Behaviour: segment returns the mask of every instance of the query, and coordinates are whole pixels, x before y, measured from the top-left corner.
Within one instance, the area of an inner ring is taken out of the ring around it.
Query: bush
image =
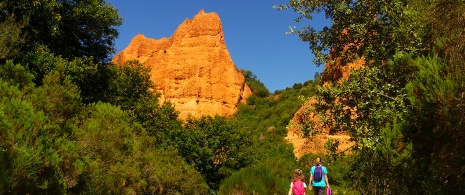
[[[243,169],[235,173],[228,178],[224,180],[220,187],[219,194],[287,194],[289,187],[289,180],[284,179],[275,174],[270,168],[263,166],[258,166],[256,167],[251,167]]]

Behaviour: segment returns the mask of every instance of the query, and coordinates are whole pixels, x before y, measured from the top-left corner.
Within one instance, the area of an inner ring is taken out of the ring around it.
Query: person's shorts
[[[325,191],[326,187],[313,186],[314,195],[325,195]]]

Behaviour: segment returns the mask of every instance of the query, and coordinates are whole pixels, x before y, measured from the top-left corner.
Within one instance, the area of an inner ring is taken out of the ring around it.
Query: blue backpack
[[[315,166],[313,178],[313,181],[318,182],[320,182],[322,180],[323,176],[323,171],[322,166],[318,165],[319,166]]]

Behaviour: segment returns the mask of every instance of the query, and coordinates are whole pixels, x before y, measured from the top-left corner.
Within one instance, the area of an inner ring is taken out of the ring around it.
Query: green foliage
[[[0,31],[0,60],[13,58],[18,57],[19,53],[19,45],[23,44],[24,42],[23,38],[22,38],[20,33],[23,26],[24,25],[15,23],[13,17],[7,17],[2,20],[0,20],[0,29],[2,29],[2,31]],[[0,9],[3,10],[4,8],[4,4],[0,4]]]
[[[408,101],[407,103],[405,97],[407,92],[403,89],[407,80],[413,69],[409,67],[408,60],[410,56],[399,55],[396,61],[388,63],[389,69],[369,68],[365,68],[351,73],[351,77],[341,85],[326,85],[320,89],[321,100],[315,109],[322,111],[326,110],[330,112],[329,118],[324,120],[327,126],[331,128],[330,132],[344,131],[349,133],[356,145],[355,150],[359,147],[374,147],[378,143],[381,130],[385,124],[391,122],[405,118]]]
[[[266,97],[271,94],[270,93],[268,90],[260,80],[258,80],[257,76],[253,74],[250,70],[246,70],[240,69],[241,73],[244,75],[246,83],[250,88],[253,94],[259,97]]]
[[[463,164],[465,161],[462,148],[464,147],[465,133],[463,126],[464,119],[463,92],[463,75],[460,71],[456,71],[456,67],[447,65],[446,61],[430,57],[417,58],[414,63],[420,68],[417,76],[407,85],[407,89],[412,106],[410,113],[415,113],[415,117],[412,118],[412,129],[408,135],[412,139],[413,145],[413,156],[418,173],[415,179],[422,181],[416,190],[420,192],[427,190],[434,193],[454,193],[465,192],[464,178],[459,174],[463,172]]]
[[[34,53],[29,53],[23,56],[22,57],[22,64],[26,65],[34,76],[34,83],[39,86],[43,84],[42,82],[44,77],[51,72],[61,67],[64,75],[79,87],[83,101],[86,103],[101,101],[105,101],[104,94],[108,91],[110,76],[112,73],[109,66],[101,64],[97,64],[93,62],[92,58],[84,57],[80,58],[76,58],[71,61],[51,53],[47,47],[39,46]]]
[[[405,193],[413,175],[408,171],[412,162],[410,154],[412,150],[410,140],[406,139],[403,129],[408,127],[409,107],[405,86],[417,69],[411,64],[412,60],[411,55],[397,54],[393,60],[388,62],[383,69],[372,67],[365,68],[351,74],[350,78],[340,84],[326,85],[320,88],[318,93],[320,100],[315,109],[321,113],[323,123],[333,132],[344,132],[350,135],[354,144],[353,148],[356,158],[351,164],[351,170],[355,173],[349,176],[356,186],[365,186],[359,190],[364,194],[380,193],[387,194]],[[337,148],[331,148],[333,153]],[[402,173],[407,173],[407,175],[398,175]],[[319,129],[312,129],[313,132]]]
[[[274,174],[278,177],[285,179],[286,181],[290,181],[292,178],[292,174],[296,168],[304,169],[297,164],[294,154],[292,150],[291,144],[274,146],[270,145],[273,143],[269,143],[271,144],[267,146],[269,148],[268,151],[263,150],[256,145],[257,152],[261,153],[260,158],[256,163],[257,165],[266,167],[272,170]],[[273,147],[273,149],[269,149]]]
[[[52,122],[63,127],[68,120],[79,114],[84,110],[82,105],[80,96],[80,92],[77,86],[71,83],[71,81],[64,76],[63,72],[63,68],[61,66],[61,70],[52,72],[44,77],[43,85],[37,88],[33,91],[33,95],[31,95],[30,100],[35,106],[35,109],[43,111]]]
[[[26,100],[26,94],[22,93],[18,88],[7,83],[0,79],[1,96],[0,101],[0,167],[2,174],[0,178],[0,193],[12,193],[25,194],[33,192],[38,193],[63,193],[64,189],[62,177],[61,173],[57,170],[58,164],[56,153],[53,149],[53,141],[58,130],[58,127],[50,122],[43,112],[36,111],[31,103]]]
[[[203,117],[200,119],[189,119],[183,129],[179,129],[170,133],[170,138],[171,144],[175,146],[186,161],[194,166],[204,177],[211,188],[217,190],[221,181],[226,177],[249,164],[249,158],[248,149],[252,143],[250,133],[234,122],[226,121],[226,117],[217,116],[215,117]]]
[[[290,185],[290,181],[282,178],[278,176],[270,169],[264,166],[256,166],[254,167],[246,168],[234,173],[231,177],[228,178],[222,183],[218,192],[220,194],[287,194]]]
[[[282,137],[287,133],[286,126],[297,110],[301,105],[300,96],[312,96],[316,90],[316,85],[312,82],[307,82],[303,85],[298,83],[293,86],[300,86],[295,89],[291,88],[281,91],[275,91],[275,97],[261,97],[252,95],[247,100],[247,105],[239,105],[238,110],[236,113],[236,119],[244,123],[244,125],[256,130],[256,135],[265,134],[270,134],[270,138],[277,139],[276,143],[282,142]]]
[[[425,24],[429,36],[428,38],[433,42],[432,45],[434,54],[448,62],[448,66],[460,69],[463,65],[465,49],[465,20],[463,16],[463,11],[465,8],[464,0],[429,0],[424,2],[420,1],[417,4],[417,9],[420,9],[422,14],[418,17],[421,23]]]
[[[110,54],[114,53],[114,40],[118,35],[116,27],[122,24],[122,20],[117,11],[113,6],[101,0],[91,0],[75,1],[67,0],[63,1],[51,0],[37,0],[31,1],[27,0],[7,1],[2,2],[2,11],[0,14],[0,22],[4,23],[11,20],[20,28],[20,36],[25,37],[21,45],[21,52],[26,53],[34,51],[37,45],[41,45],[45,46],[53,53],[67,59],[71,60],[77,57],[88,57],[92,56],[96,62],[105,62],[110,58]]]
[[[458,144],[457,139],[462,139],[462,129],[458,124],[463,120],[460,114],[463,110],[457,102],[460,98],[460,82],[453,82],[456,73],[447,71],[442,60],[431,58],[414,58],[410,55],[398,54],[381,69],[375,68],[366,68],[351,74],[351,77],[340,85],[328,85],[320,89],[319,94],[322,99],[316,109],[329,115],[325,115],[324,121],[333,132],[342,131],[348,133],[355,143],[355,159],[351,164],[351,171],[355,172],[350,177],[356,186],[364,186],[359,188],[362,194],[380,193],[384,194],[415,193],[452,193],[452,190],[458,191],[462,190],[461,179],[453,173],[460,172],[457,168],[459,163],[463,163],[463,157],[450,158],[456,155],[462,145]],[[450,182],[447,188],[437,180],[446,180]],[[430,143],[445,143],[439,147]],[[455,167],[442,169],[440,173],[437,167]],[[457,135],[451,140],[449,135]],[[445,166],[444,161],[451,164]]]
[[[156,149],[155,151],[144,155],[142,161],[147,163],[145,167],[141,170],[145,177],[153,179],[146,188],[152,188],[150,193],[161,194],[196,194],[198,195],[205,194],[209,191],[209,187],[200,173],[195,170],[195,168],[187,164],[183,158],[177,152],[170,149],[165,150],[161,149]]]
[[[120,66],[114,65],[110,67],[110,70],[112,78],[109,79],[109,87],[108,91],[105,95],[107,96],[107,101],[113,104],[118,105],[124,110],[129,110],[134,111],[135,106],[139,100],[144,97],[148,97],[153,96],[153,91],[155,87],[150,78],[150,69],[144,66],[136,61],[129,61]]]
[[[60,57],[55,55],[48,50],[45,46],[38,46],[35,52],[28,53],[21,56],[22,58],[21,63],[27,66],[31,72],[34,76],[34,82],[37,85],[42,85],[43,78],[49,73],[56,70],[59,65],[66,67],[65,63],[66,64],[70,62]]]
[[[138,123],[130,123],[130,119],[125,112],[116,107],[109,104],[97,104],[89,108],[88,114],[78,123],[67,127],[73,129],[71,139],[77,141],[77,154],[74,158],[73,166],[70,171],[76,174],[68,180],[70,191],[94,193],[155,193],[166,194],[196,192],[200,193],[208,191],[208,187],[199,173],[189,166],[174,151],[154,150],[153,145],[154,141]]]
[[[338,0],[320,1],[291,0],[285,5],[275,6],[278,10],[291,9],[301,15],[295,19],[295,23],[305,20],[313,20],[313,14],[323,12],[328,20],[331,22],[331,26],[326,26],[318,30],[311,24],[300,29],[291,28],[291,33],[296,33],[302,41],[308,42],[312,51],[316,57],[315,62],[318,66],[326,63],[328,59],[339,59],[342,66],[358,57],[364,57],[368,65],[374,64],[378,64],[387,60],[397,52],[402,52],[419,54],[423,54],[429,51],[428,39],[424,37],[426,33],[423,31],[424,25],[418,18],[416,7],[410,5],[418,1],[406,1],[402,0],[386,1],[374,1],[370,0],[352,1],[342,1]],[[331,57],[328,56],[331,50]]]
[[[299,30],[290,29],[304,41],[309,42],[310,47],[317,57],[317,64],[326,64],[330,67],[336,59],[343,66],[357,57],[365,58],[367,67],[351,75],[348,80],[337,83],[328,83],[318,91],[319,103],[316,109],[332,132],[342,131],[348,133],[354,142],[354,159],[351,163],[351,168],[354,173],[350,178],[363,194],[440,194],[463,193],[465,188],[461,168],[464,162],[462,155],[463,141],[463,88],[464,30],[463,9],[465,5],[463,1],[434,0],[430,1],[365,1],[343,2],[335,0],[325,1],[291,1],[286,5],[278,6],[279,9],[291,8],[302,15],[296,21],[304,19],[312,20],[312,13],[324,12],[332,26],[317,30],[310,25]]]
[[[120,66],[110,66],[109,71],[112,76],[109,80],[108,90],[105,93],[105,100],[115,105],[119,106],[124,110],[128,111],[133,120],[143,125],[150,135],[156,137],[158,144],[161,144],[163,140],[168,139],[168,132],[181,128],[181,122],[177,120],[178,112],[174,110],[174,106],[167,102],[160,104],[158,100],[158,94],[154,94],[155,87],[150,78],[150,69],[135,61],[129,61]]]
[[[246,105],[240,105],[234,117],[243,127],[251,132],[253,144],[249,146],[252,153],[248,160],[251,162],[250,166],[238,172],[227,178],[221,186],[220,193],[229,194],[237,192],[250,193],[271,194],[275,193],[280,194],[288,192],[291,177],[294,170],[299,167],[294,156],[292,145],[285,142],[283,138],[287,133],[286,126],[297,110],[302,105],[299,96],[309,96],[314,94],[316,85],[312,82],[307,82],[304,84],[295,84],[293,88],[275,92],[274,97],[268,96],[267,97],[253,96],[249,97]],[[257,171],[266,171],[263,175],[249,176],[255,175]]]
[[[416,76],[406,87],[409,92],[409,99],[412,104],[421,107],[427,107],[431,106],[437,102],[446,102],[453,98],[453,96],[456,90],[454,82],[451,79],[447,74],[444,62],[439,59],[422,57],[414,61],[415,65],[418,66],[419,70]]]
[[[18,85],[19,89],[23,89],[27,87],[31,87],[33,86],[33,82],[32,82],[34,77],[25,67],[19,64],[14,64],[11,60],[7,60],[5,64],[1,64],[0,67],[0,77],[6,82],[7,82],[12,85]]]
[[[107,104],[100,103],[87,106],[81,102],[78,88],[66,76],[64,66],[58,65],[57,69],[44,76],[43,85],[35,88],[32,85],[32,77],[25,68],[20,65],[14,65],[10,61],[1,66],[0,91],[0,139],[0,168],[3,174],[0,178],[0,193],[28,194],[33,193],[55,193],[59,194],[72,193],[132,193],[187,194],[204,194],[208,192],[209,188],[204,179],[194,168],[186,163],[177,152],[171,149],[156,149],[155,139],[138,123],[134,123],[132,117],[117,107]]]
[[[126,115],[122,110],[108,104],[97,104],[94,106],[89,107],[88,115],[77,125],[70,124],[67,128],[72,129],[71,140],[76,140],[77,144],[76,149],[77,155],[72,159],[74,167],[70,168],[72,172],[77,172],[76,176],[70,178],[67,182],[72,190],[76,188],[94,193],[113,193],[129,191],[134,191],[135,186],[140,185],[138,179],[139,175],[137,164],[133,163],[131,159],[137,159],[140,152],[138,136],[144,136],[144,130],[139,126],[130,124]]]

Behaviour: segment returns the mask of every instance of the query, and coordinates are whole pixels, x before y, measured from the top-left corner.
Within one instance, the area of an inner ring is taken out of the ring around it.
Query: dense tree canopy
[[[321,1],[291,0],[287,5],[276,6],[280,9],[290,8],[302,15],[295,21],[312,20],[312,14],[322,12],[332,24],[318,31],[310,25],[293,31],[304,41],[309,42],[311,49],[317,57],[317,63],[331,66],[335,64],[345,65],[355,59],[363,57],[365,61],[365,68],[351,74],[348,80],[333,82],[329,80],[320,89],[317,94],[319,100],[316,109],[323,118],[323,122],[334,132],[342,131],[348,133],[354,142],[354,155],[358,157],[352,163],[354,173],[351,178],[362,194],[404,194],[408,193],[421,194],[445,194],[465,192],[463,164],[464,160],[462,152],[465,130],[458,125],[463,121],[464,111],[462,107],[463,93],[464,21],[463,12],[465,4],[463,0],[451,1],[447,0],[383,1],[372,0],[352,1],[331,0]]]
[[[0,25],[8,27],[2,33],[9,36],[2,37],[2,44],[4,52],[0,57],[16,57],[16,51],[14,49],[19,46],[21,52],[25,53],[32,51],[39,45],[43,45],[53,53],[67,59],[72,59],[76,57],[93,57],[96,62],[106,62],[114,51],[114,40],[118,35],[117,26],[121,25],[122,19],[115,8],[111,5],[102,0],[55,0],[51,1],[47,0],[2,0],[0,3]]]
[[[363,57],[367,59],[367,64],[378,63],[385,61],[398,51],[414,53],[423,53],[430,49],[427,42],[431,40],[424,36],[425,32],[420,29],[426,25],[414,20],[417,15],[415,8],[411,7],[411,2],[403,0],[383,1],[376,1],[368,0],[356,1],[338,0],[322,1],[290,0],[288,5],[275,6],[280,9],[292,9],[296,12],[301,13],[300,17],[296,18],[296,22],[306,19],[313,20],[312,14],[323,12],[328,20],[331,22],[331,26],[326,26],[321,29],[315,29],[311,24],[300,29],[292,29],[292,32],[297,33],[302,41],[308,42],[312,51],[315,55],[317,65],[325,64],[329,58],[329,54],[331,50],[331,59],[336,59],[341,60],[342,65],[358,57]]]
[[[237,113],[230,117],[214,116],[180,121],[173,105],[168,102],[159,102],[147,67],[135,61],[116,66],[107,62],[114,51],[113,44],[118,33],[116,29],[122,20],[114,7],[102,0],[0,0],[0,173],[0,194],[226,194],[242,193],[281,194],[287,191],[292,172],[296,168],[308,168],[315,155],[307,155],[296,161],[292,146],[285,141],[288,123],[302,103],[302,97],[315,97],[320,100],[315,109],[332,132],[344,132],[350,135],[355,143],[350,157],[334,153],[335,143],[328,141],[329,154],[326,158],[331,171],[330,180],[338,193],[385,194],[448,194],[465,193],[465,144],[465,98],[464,75],[465,21],[463,14],[465,4],[464,0],[399,0],[387,1],[373,0],[351,1],[336,0],[318,1],[294,0],[277,8],[294,10],[302,15],[296,21],[311,19],[314,12],[323,12],[332,24],[318,31],[311,26],[291,30],[308,43],[317,57],[317,63],[330,66],[336,63],[343,65],[357,57],[363,57],[366,62],[365,67],[351,74],[347,80],[322,82],[318,79],[297,84],[271,94],[251,71],[241,70],[253,92],[245,104],[239,105]]]
[[[286,190],[284,184],[295,160],[292,154],[292,148],[284,143],[285,125],[299,105],[297,101],[292,104],[292,108],[282,105],[276,110],[272,109],[276,102],[260,81],[249,71],[244,72],[248,83],[253,87],[255,100],[253,104],[260,117],[274,117],[257,127],[256,120],[247,122],[248,115],[228,118],[219,116],[183,121],[177,119],[178,114],[170,102],[159,102],[157,94],[153,92],[154,86],[150,79],[150,69],[134,60],[118,66],[107,63],[114,49],[113,42],[117,35],[116,27],[121,23],[121,18],[113,7],[101,0],[67,1],[44,0],[24,1],[7,1],[0,1],[0,162],[0,194],[108,194],[215,194],[224,180],[243,168],[262,162],[261,166],[276,173],[273,179],[279,183],[268,192],[282,192]],[[264,141],[260,135],[270,129],[279,129],[271,132]],[[293,91],[279,100],[283,101],[295,95]],[[246,175],[255,173],[253,168],[242,172]],[[269,189],[268,182],[261,189]],[[281,111],[287,113],[278,118]],[[277,149],[269,150],[274,147],[276,141]]]
[[[69,193],[114,193],[205,194],[209,188],[201,174],[187,163],[175,150],[158,148],[155,139],[125,111],[113,105],[106,103],[100,103],[87,105],[82,103],[79,93],[79,88],[67,78],[61,65],[55,70],[45,76],[42,87],[35,87],[32,81],[33,75],[23,66],[8,61],[0,69],[1,98],[0,103],[0,168],[3,174],[0,178],[0,192],[9,194],[52,193],[64,194]]]

